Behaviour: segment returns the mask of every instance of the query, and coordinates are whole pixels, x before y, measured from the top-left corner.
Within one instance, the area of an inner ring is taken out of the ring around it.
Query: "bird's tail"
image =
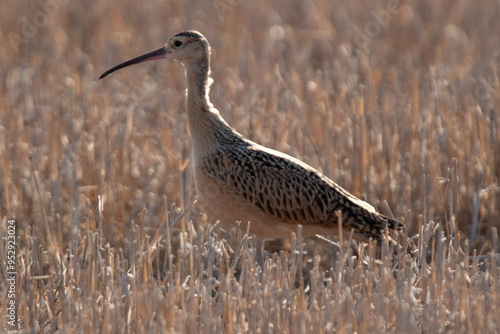
[[[356,215],[342,212],[342,225],[343,229],[348,231],[353,230],[355,238],[361,241],[367,241],[371,238],[379,242],[383,240],[384,232],[386,227],[390,230],[401,231],[403,227],[403,223],[383,215],[375,211],[370,211],[360,208],[362,212]]]

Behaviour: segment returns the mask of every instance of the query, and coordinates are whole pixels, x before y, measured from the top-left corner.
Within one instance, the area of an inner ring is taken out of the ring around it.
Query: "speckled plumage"
[[[210,47],[207,40],[197,31],[185,31],[172,36],[164,47],[145,55],[119,65],[105,73],[102,77],[120,68],[150,59],[156,59],[160,57],[177,59],[185,65],[188,82],[188,116],[192,139],[192,157],[195,180],[199,201],[207,212],[227,225],[239,221],[246,223],[251,220],[251,231],[259,236],[273,238],[288,237],[290,231],[295,231],[298,224],[302,224],[304,236],[320,235],[338,234],[338,209],[342,212],[343,228],[349,231],[354,230],[354,236],[364,241],[369,238],[380,239],[385,226],[391,229],[400,229],[401,223],[380,214],[369,204],[355,197],[318,171],[304,163],[283,153],[261,146],[245,138],[228,125],[209,101],[210,71]]]
[[[264,220],[265,230],[257,234],[266,237],[279,237],[274,232],[273,225],[282,224],[280,231],[286,227],[291,230],[295,230],[294,225],[302,224],[305,236],[317,234],[336,234],[338,230],[338,220],[337,211],[342,210],[343,226],[347,231],[354,230],[354,234],[358,239],[365,240],[369,238],[379,239],[386,223],[390,229],[397,229],[401,223],[380,214],[369,204],[356,198],[334,182],[313,168],[298,160],[284,154],[261,146],[243,138],[240,143],[222,144],[201,159],[197,173],[202,174],[200,184],[206,184],[208,178],[218,185],[207,189],[197,184],[198,192],[209,191],[212,196],[206,209],[216,215],[227,216],[215,207],[221,206],[223,211],[230,212],[229,221],[252,221],[252,228]],[[236,210],[231,210],[231,203],[244,202],[250,208],[245,210],[245,206],[238,205]],[[212,194],[222,195],[230,200],[217,203],[217,197]],[[261,217],[263,212],[267,219]]]

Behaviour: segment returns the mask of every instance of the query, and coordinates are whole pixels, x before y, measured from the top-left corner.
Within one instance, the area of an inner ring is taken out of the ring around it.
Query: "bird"
[[[385,229],[402,230],[402,223],[377,212],[373,206],[353,195],[319,171],[294,157],[258,144],[244,137],[226,122],[210,101],[209,93],[212,82],[210,65],[211,49],[208,41],[199,31],[187,30],[171,36],[165,45],[155,50],[121,63],[102,74],[101,79],[122,68],[147,61],[159,59],[171,59],[179,61],[184,65],[187,79],[187,112],[191,136],[193,173],[198,200],[205,212],[221,221],[226,227],[240,221],[244,228],[250,222],[250,233],[262,239],[284,238],[301,225],[303,237],[339,235],[339,214],[342,219],[342,229],[350,233],[359,241],[381,240]]]

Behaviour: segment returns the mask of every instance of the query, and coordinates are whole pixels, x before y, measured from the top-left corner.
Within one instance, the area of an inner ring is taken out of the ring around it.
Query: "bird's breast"
[[[241,193],[240,189],[235,186],[225,168],[227,161],[219,161],[216,159],[210,159],[210,163],[216,165],[206,166],[207,159],[204,164],[202,159],[194,168],[196,189],[199,203],[202,205],[204,211],[215,218],[219,220],[226,226],[231,225],[238,221],[243,223],[242,229],[251,220],[251,229],[252,233],[266,237],[265,225],[271,224],[278,227],[280,223],[273,217],[267,215],[253,204]]]

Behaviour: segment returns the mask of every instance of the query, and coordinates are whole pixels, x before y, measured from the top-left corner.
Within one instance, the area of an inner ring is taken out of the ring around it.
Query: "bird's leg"
[[[262,238],[256,237],[254,239],[254,245],[256,248],[256,257],[255,259],[258,264],[262,269],[263,272],[264,268],[264,248],[263,250],[264,243]]]

